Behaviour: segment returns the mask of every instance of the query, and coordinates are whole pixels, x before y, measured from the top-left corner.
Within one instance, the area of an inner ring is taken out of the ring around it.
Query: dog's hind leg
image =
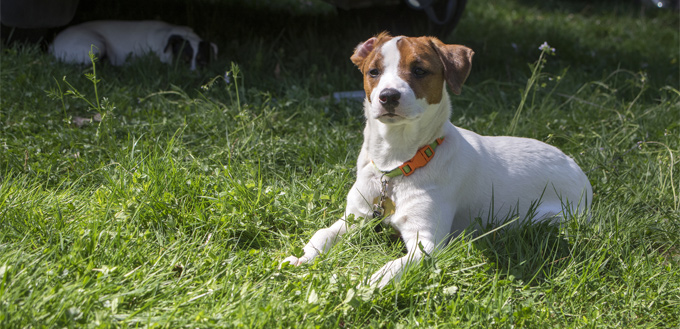
[[[97,58],[102,58],[106,53],[106,46],[97,33],[90,31],[67,31],[67,35],[59,36],[58,42],[56,39],[51,50],[56,58],[64,62],[78,64],[91,64],[89,53],[91,50]]]

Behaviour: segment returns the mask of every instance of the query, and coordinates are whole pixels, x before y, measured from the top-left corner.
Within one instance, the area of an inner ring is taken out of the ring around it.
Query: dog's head
[[[469,74],[471,67],[471,61],[474,51],[462,45],[447,45],[433,37],[393,37],[385,32],[358,45],[351,59],[364,75],[364,87],[370,107],[366,116],[388,124],[406,122],[419,118],[428,108],[441,102],[444,96],[446,82],[456,96],[460,94],[462,86]]]
[[[195,37],[172,34],[168,39],[164,52],[172,52],[173,58],[189,65],[192,71],[198,66],[203,67],[210,62],[212,58],[217,56],[218,48],[214,43],[207,42]]]

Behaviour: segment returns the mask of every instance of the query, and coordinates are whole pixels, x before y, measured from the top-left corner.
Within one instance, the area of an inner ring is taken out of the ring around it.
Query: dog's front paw
[[[279,270],[283,265],[283,264],[287,263],[293,266],[298,266],[308,261],[308,258],[304,256],[297,258],[299,257],[293,256],[289,256],[282,261],[279,266]]]
[[[397,259],[387,263],[379,270],[373,274],[369,280],[369,286],[376,286],[380,289],[383,288],[394,280],[399,280],[402,274],[404,266],[403,259]]]
[[[388,284],[392,282],[392,276],[388,275],[385,275],[385,273],[378,272],[378,273],[373,274],[369,280],[368,285],[370,287],[374,288],[381,289],[388,285]]]

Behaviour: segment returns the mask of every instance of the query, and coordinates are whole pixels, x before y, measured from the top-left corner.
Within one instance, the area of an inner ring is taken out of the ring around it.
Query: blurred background
[[[232,61],[236,62],[255,77],[275,74],[279,77],[311,78],[311,92],[328,93],[334,90],[355,89],[357,84],[344,79],[347,70],[353,70],[348,58],[358,43],[385,29],[396,34],[417,35],[435,35],[447,42],[464,44],[476,50],[472,79],[512,81],[526,78],[526,64],[536,60],[538,46],[546,41],[557,50],[557,56],[548,63],[557,68],[576,67],[591,79],[597,79],[620,68],[647,72],[653,85],[678,85],[679,24],[676,0],[604,0],[596,1],[574,0],[469,0],[253,0],[145,0],[141,1],[49,0],[1,0],[3,45],[19,42],[40,43],[44,50],[56,33],[68,26],[92,20],[110,19],[133,20],[161,20],[174,24],[191,26],[204,39],[215,42],[220,49],[218,68]],[[328,60],[317,63],[312,58],[322,56]],[[320,73],[338,78],[319,79]]]

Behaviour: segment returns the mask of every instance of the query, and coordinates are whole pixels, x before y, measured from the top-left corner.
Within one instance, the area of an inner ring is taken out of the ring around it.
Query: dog
[[[50,47],[50,52],[59,60],[70,63],[86,64],[90,63],[89,53],[91,49],[99,58],[107,58],[109,62],[115,66],[122,66],[129,56],[135,57],[149,53],[157,55],[162,63],[171,63],[175,58],[189,65],[191,70],[195,70],[197,66],[206,66],[212,58],[217,56],[218,48],[214,43],[203,41],[190,27],[173,25],[160,21],[122,21],[104,20],[102,21],[92,21],[69,27],[58,34],[53,41]]]
[[[368,284],[381,288],[400,277],[405,269],[442,246],[449,238],[480,222],[491,223],[513,216],[536,222],[543,221],[557,222],[567,217],[588,213],[592,195],[592,188],[585,174],[573,160],[555,147],[533,139],[503,136],[499,137],[483,136],[455,126],[449,120],[452,109],[446,85],[458,96],[471,70],[473,50],[461,45],[448,45],[433,37],[395,37],[382,33],[358,45],[350,59],[363,74],[365,91],[364,112],[366,123],[363,133],[363,142],[357,162],[357,178],[348,194],[344,216],[331,225],[316,232],[304,247],[304,255],[287,257],[281,262],[296,266],[310,261],[330,248],[340,236],[348,231],[348,222],[352,218],[383,217],[382,222],[396,228],[405,244],[407,254],[386,264],[371,276]]]

